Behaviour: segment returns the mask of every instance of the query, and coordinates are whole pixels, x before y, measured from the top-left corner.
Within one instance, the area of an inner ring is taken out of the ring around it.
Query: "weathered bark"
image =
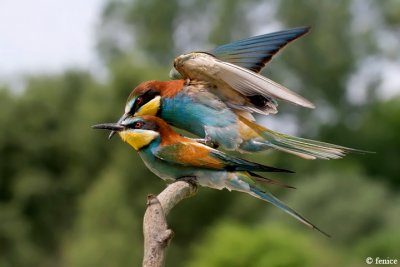
[[[144,217],[143,225],[144,241],[144,250],[143,267],[160,267],[164,265],[166,254],[166,249],[173,236],[173,231],[168,228],[166,217],[176,204],[177,205],[183,199],[193,196],[196,192],[196,185],[192,183],[184,181],[177,181],[167,186],[158,196],[150,195],[148,196],[147,207]]]

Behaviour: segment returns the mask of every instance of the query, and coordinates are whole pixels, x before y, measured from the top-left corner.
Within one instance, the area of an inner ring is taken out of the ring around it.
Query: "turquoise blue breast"
[[[162,102],[162,107],[160,116],[169,123],[179,128],[184,129],[200,137],[205,137],[205,127],[213,127],[221,129],[236,125],[237,119],[235,114],[223,103],[214,96],[209,93],[198,93],[189,95],[185,92],[181,92],[172,98],[164,98]]]

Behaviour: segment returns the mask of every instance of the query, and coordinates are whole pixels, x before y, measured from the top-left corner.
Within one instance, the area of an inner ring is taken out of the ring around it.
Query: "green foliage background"
[[[155,0],[137,1],[107,0],[98,29],[98,51],[109,76],[101,83],[85,70],[73,69],[58,75],[40,75],[26,78],[25,89],[18,94],[3,85],[0,92],[0,267],[22,266],[139,266],[142,254],[142,239],[141,224],[147,194],[160,192],[166,184],[150,173],[133,150],[116,138],[108,142],[105,133],[95,132],[89,126],[96,123],[116,120],[122,113],[126,98],[132,88],[142,81],[154,79],[165,80],[174,56],[184,52],[209,48],[219,44],[265,32],[273,25],[277,29],[308,25],[313,27],[313,32],[287,47],[263,73],[312,100],[319,106],[316,110],[308,110],[282,103],[276,119],[284,130],[286,119],[297,126],[299,135],[377,152],[369,155],[352,155],[337,161],[306,161],[279,152],[247,156],[251,160],[294,169],[297,174],[276,177],[297,187],[296,191],[272,189],[276,194],[333,236],[330,240],[310,230],[265,203],[242,194],[201,188],[197,196],[180,204],[169,216],[170,227],[177,233],[168,253],[167,266],[281,266],[365,266],[365,257],[400,258],[400,199],[399,195],[400,185],[400,97],[382,98],[380,90],[381,76],[369,77],[363,100],[349,94],[349,80],[369,58],[377,58],[399,62],[399,55],[387,49],[384,37],[398,34],[400,23],[400,4],[397,0],[380,1],[322,1],[310,0],[260,1],[201,1]],[[268,125],[270,118],[258,118]]]

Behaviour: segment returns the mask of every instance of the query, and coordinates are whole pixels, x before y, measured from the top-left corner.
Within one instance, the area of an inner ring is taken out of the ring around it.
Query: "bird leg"
[[[213,148],[216,149],[219,147],[219,144],[214,142],[212,142],[211,138],[207,136],[204,138],[200,138],[194,139],[195,141],[205,145]]]

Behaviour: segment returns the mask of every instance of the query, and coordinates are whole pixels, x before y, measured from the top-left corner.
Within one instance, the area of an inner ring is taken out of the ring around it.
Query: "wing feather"
[[[292,41],[307,33],[310,28],[308,27],[300,27],[261,35],[233,42],[219,46],[208,52],[221,60],[232,63],[255,72],[259,72],[272,58],[275,54]]]
[[[221,170],[234,171],[248,171],[271,172],[291,172],[291,171],[259,164],[230,156],[224,153],[201,144],[194,141],[190,142],[182,142],[161,146],[155,151],[154,155],[158,158],[173,164],[189,167]]]
[[[263,114],[276,113],[276,105],[275,98],[287,101],[304,107],[311,108],[315,107],[312,103],[303,97],[283,86],[259,74],[228,62],[222,61],[207,53],[198,52],[196,53],[191,53],[179,56],[175,60],[175,67],[185,79],[200,81],[211,84],[210,89],[226,104],[232,108]],[[256,102],[251,101],[256,99]]]
[[[215,158],[210,155],[210,148],[206,146],[196,142],[183,142],[179,143],[171,144],[162,146],[154,153],[156,157],[163,160],[174,164],[191,167],[196,167],[214,169],[218,169],[222,170],[224,168],[224,164],[219,159]]]
[[[267,97],[271,97],[287,101],[304,107],[311,108],[315,107],[312,103],[303,97],[283,86],[261,75],[230,63],[221,61],[215,59],[215,68],[219,69],[215,73],[217,80],[221,80],[237,91],[246,96],[259,95]]]

